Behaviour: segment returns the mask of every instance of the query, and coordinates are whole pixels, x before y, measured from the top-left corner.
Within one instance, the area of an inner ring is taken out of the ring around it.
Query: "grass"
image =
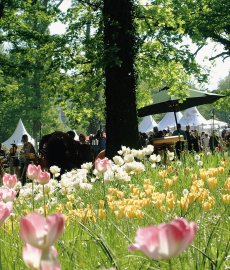
[[[146,159],[142,161],[145,165],[145,171],[135,174],[130,174],[131,178],[130,182],[115,180],[104,186],[102,179],[97,179],[90,191],[79,189],[69,192],[74,195],[74,200],[70,203],[66,195],[60,193],[60,188],[56,188],[54,193],[46,196],[46,202],[50,202],[53,197],[58,201],[48,208],[48,214],[59,211],[65,214],[66,224],[66,231],[55,246],[58,251],[58,257],[63,270],[82,269],[97,269],[114,267],[121,270],[134,269],[182,269],[230,269],[230,263],[228,257],[230,246],[230,222],[229,218],[230,214],[229,205],[224,203],[222,195],[230,192],[224,185],[229,177],[230,159],[226,154],[218,152],[214,155],[201,155],[202,166],[197,166],[196,154],[184,154],[180,161],[182,165],[177,165],[177,159],[174,163],[168,160],[168,165],[158,164],[155,169],[151,169],[151,163]],[[190,221],[195,221],[198,227],[197,235],[192,245],[179,256],[170,260],[171,266],[168,261],[155,261],[147,257],[140,250],[130,253],[127,248],[130,243],[134,242],[135,231],[139,228],[167,222],[182,216]],[[32,212],[32,198],[23,199],[19,196],[14,203],[14,211],[16,215],[8,219],[0,231],[0,240],[1,258],[0,269],[27,269],[22,259],[21,254],[23,243],[19,237],[19,230],[20,218],[28,212]],[[200,192],[195,201],[189,204],[186,210],[180,207],[178,203],[183,195],[185,188],[191,193],[190,189],[193,184],[192,175],[196,173],[199,181],[201,177],[200,169],[207,170],[211,168],[218,169],[218,174],[214,176],[208,175],[204,180],[204,186],[197,189],[203,189],[210,194],[203,198]],[[157,192],[164,194],[165,198],[162,203],[163,208],[159,209],[152,196]],[[172,211],[166,201],[169,191],[176,197]],[[169,189],[165,188],[165,179],[171,179],[178,175],[178,179]],[[209,177],[217,177],[217,184],[215,189],[211,189],[207,181]],[[145,179],[150,179],[150,185],[155,187],[154,191],[144,185]],[[211,204],[210,210],[206,212],[202,206],[205,201]],[[35,210],[43,206],[43,199],[39,202],[35,202]],[[167,170],[167,176],[161,178],[158,172]],[[105,217],[99,217],[100,209],[105,210]],[[113,196],[113,201],[109,202],[107,195]],[[92,178],[92,174],[88,173],[88,182]],[[104,200],[104,206],[100,205],[99,200]],[[224,163],[225,169],[219,169]],[[168,167],[173,167],[170,173]],[[224,158],[227,162],[223,163]],[[133,185],[134,189],[129,186]],[[141,202],[145,199],[145,203]]]

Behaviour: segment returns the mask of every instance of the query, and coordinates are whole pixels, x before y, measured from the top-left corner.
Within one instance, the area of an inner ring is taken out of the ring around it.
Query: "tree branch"
[[[63,2],[65,0],[60,0],[60,1],[56,6],[56,8],[60,8],[59,7]]]
[[[204,47],[204,45],[200,45],[202,46],[199,46],[195,53],[194,52],[193,56],[196,56],[199,51]]]
[[[227,57],[223,58],[225,59],[230,56],[228,54],[230,53],[228,52],[223,52],[213,57],[209,58],[209,60],[213,60],[219,57],[226,55],[228,55]]]

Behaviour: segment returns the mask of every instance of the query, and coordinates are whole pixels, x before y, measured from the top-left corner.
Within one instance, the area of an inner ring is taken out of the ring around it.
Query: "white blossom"
[[[58,166],[51,166],[50,168],[50,172],[55,175],[55,174],[60,173],[60,169],[61,170]]]
[[[120,166],[124,163],[124,160],[119,156],[115,156],[114,155],[113,160],[115,163],[116,164]]]
[[[85,191],[90,191],[93,187],[93,185],[88,183],[81,183],[80,186],[81,189]]]
[[[134,157],[133,154],[128,154],[124,156],[124,161],[125,163],[129,163],[134,161]]]

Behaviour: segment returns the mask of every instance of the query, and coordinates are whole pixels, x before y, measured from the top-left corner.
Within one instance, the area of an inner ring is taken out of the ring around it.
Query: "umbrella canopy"
[[[199,105],[208,104],[212,103],[220,98],[225,97],[224,95],[220,95],[216,94],[203,92],[195,90],[189,90],[189,95],[183,103],[179,103],[180,99],[174,96],[172,96],[168,95],[168,89],[170,88],[164,89],[165,89],[154,95],[154,103],[145,107],[140,108],[138,111],[138,115],[139,117],[143,117],[147,115],[151,115],[156,114],[167,112],[176,112]]]
[[[168,125],[170,128],[176,126],[174,114],[173,112],[168,112],[163,119],[159,122],[158,127],[159,130],[167,129]],[[181,112],[176,112],[177,121],[179,121],[182,117],[183,116]]]
[[[157,127],[157,124],[154,119],[153,119],[151,115],[147,116],[145,116],[138,128],[139,130],[139,132],[147,133],[148,132],[153,131],[153,129],[156,125]]]

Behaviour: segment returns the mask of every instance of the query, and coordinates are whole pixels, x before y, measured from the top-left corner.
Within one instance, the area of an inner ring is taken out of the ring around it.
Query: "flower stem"
[[[34,210],[34,183],[32,179],[32,202],[33,212]]]
[[[43,186],[43,190],[44,204],[44,212],[46,218],[46,210],[45,197],[44,184]]]
[[[168,261],[169,261],[169,270],[172,270],[172,266],[170,258]]]

